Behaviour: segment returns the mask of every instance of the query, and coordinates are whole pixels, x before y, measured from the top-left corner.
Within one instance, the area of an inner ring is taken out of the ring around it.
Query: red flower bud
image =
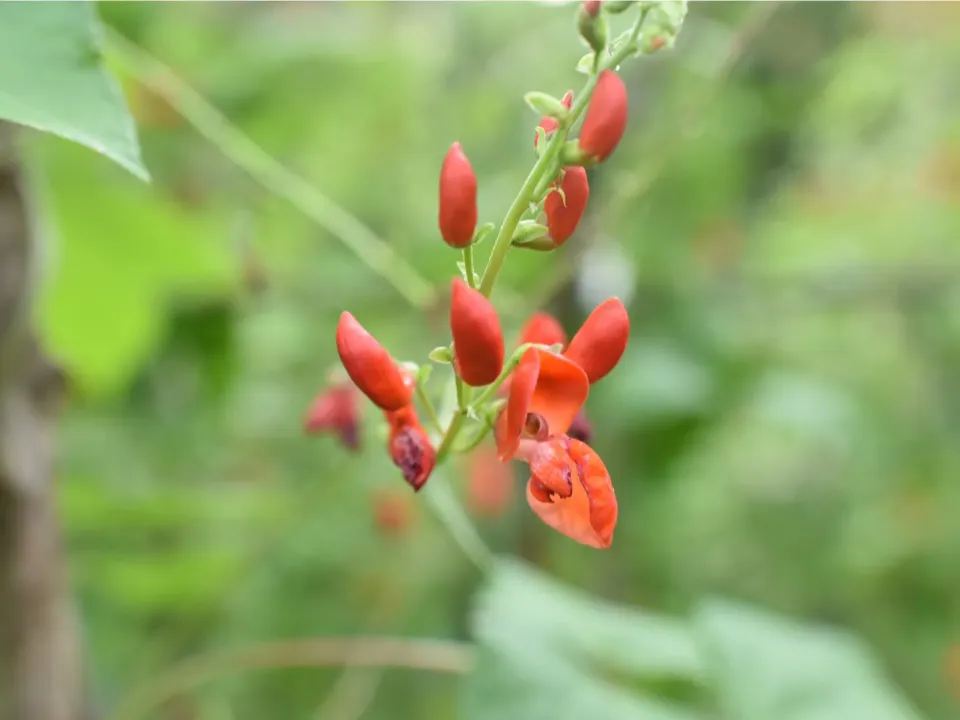
[[[450,326],[454,343],[454,366],[457,373],[466,384],[475,387],[487,385],[493,382],[502,370],[504,359],[504,342],[499,318],[493,304],[480,292],[471,288],[459,278],[454,278],[452,285],[452,296],[450,318]]]
[[[436,452],[427,433],[421,425],[413,407],[409,405],[395,412],[386,413],[390,428],[388,451],[393,463],[401,469],[404,478],[415,491],[419,491],[428,479],[436,463]]]
[[[574,232],[585,210],[589,196],[589,186],[586,171],[583,167],[573,166],[564,170],[560,186],[564,194],[553,190],[549,192],[544,203],[544,210],[550,237],[556,247],[562,245]]]
[[[602,162],[610,156],[620,142],[626,127],[628,111],[628,101],[626,87],[618,74],[611,70],[603,70],[599,75],[595,89],[585,116],[579,138],[579,150],[590,157],[596,162]]]
[[[518,346],[527,343],[543,344],[549,346],[557,344],[564,346],[567,341],[567,336],[560,322],[550,314],[543,312],[535,312],[521,330],[517,344]]]
[[[310,434],[335,433],[345,447],[355,451],[359,449],[360,441],[359,432],[360,410],[357,401],[358,391],[350,382],[330,386],[318,395],[310,406],[304,419],[304,430]]]
[[[406,380],[400,368],[385,348],[363,328],[349,312],[342,312],[337,330],[336,341],[339,356],[345,369],[353,382],[368,398],[383,410],[397,410],[409,404],[413,394],[413,387]]]
[[[539,123],[539,127],[543,128],[546,136],[553,132],[559,127],[559,123],[555,118],[548,116],[544,116]],[[572,107],[574,95],[572,90],[568,90],[562,97],[561,102],[568,110]],[[535,149],[538,147],[539,139],[539,135],[535,133],[534,140]]]
[[[602,0],[586,0],[582,6],[585,13],[591,18],[596,18],[599,14],[602,4]]]
[[[450,148],[443,162],[440,178],[439,193],[439,227],[444,241],[453,248],[462,248],[469,246],[472,242],[478,219],[477,200],[477,181],[474,171],[459,142],[455,142]]]
[[[629,318],[622,302],[617,298],[610,298],[598,306],[588,317],[571,341],[564,355],[583,369],[591,384],[597,382],[609,373],[617,364],[625,351],[629,336]]]

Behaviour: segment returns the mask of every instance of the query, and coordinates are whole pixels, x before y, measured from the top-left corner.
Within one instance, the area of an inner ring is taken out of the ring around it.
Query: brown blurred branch
[[[70,602],[54,492],[54,424],[63,387],[60,373],[43,357],[28,322],[34,272],[30,231],[12,125],[0,123],[0,720],[79,720],[84,714],[80,655],[73,608]]]
[[[422,670],[444,673],[465,674],[473,667],[473,649],[469,644],[452,641],[382,637],[329,637],[308,640],[265,643],[193,658],[157,677],[129,696],[114,713],[113,720],[131,720],[143,716],[148,710],[181,693],[222,676],[253,670],[328,666],[383,667]]]

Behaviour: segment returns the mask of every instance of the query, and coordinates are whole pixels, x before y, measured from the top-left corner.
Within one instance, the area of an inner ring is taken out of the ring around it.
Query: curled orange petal
[[[495,430],[495,437],[500,461],[506,461],[512,458],[519,448],[519,443],[533,396],[540,369],[540,359],[536,349],[530,348],[524,353],[518,366],[511,376],[510,392],[506,408],[499,416]]]
[[[560,322],[550,314],[543,312],[537,312],[532,315],[521,330],[517,344],[518,346],[527,343],[533,343],[549,346],[557,344],[564,346],[567,341],[567,336]]]
[[[531,463],[532,476],[527,489],[528,505],[549,526],[581,544],[600,549],[611,546],[618,513],[617,502],[609,474],[600,458],[589,446],[577,440],[555,438],[550,442],[554,447],[550,455],[542,455],[538,464]],[[564,497],[550,492],[547,483],[568,471],[570,460],[576,469],[572,473],[569,497]],[[563,444],[564,439],[567,444],[566,458],[556,454],[557,446]]]
[[[539,360],[539,372],[528,412],[541,416],[546,423],[549,435],[553,435],[566,433],[589,394],[589,378],[582,368],[568,358],[552,352],[534,348]]]
[[[626,348],[630,330],[629,318],[622,302],[617,298],[609,298],[594,309],[571,341],[563,355],[581,367],[585,371],[590,383],[597,382],[609,373],[620,360]]]

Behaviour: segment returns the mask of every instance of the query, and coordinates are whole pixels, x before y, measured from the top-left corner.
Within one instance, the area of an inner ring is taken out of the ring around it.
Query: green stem
[[[183,81],[169,68],[111,28],[104,27],[106,46],[126,72],[165,100],[204,137],[236,165],[269,190],[289,203],[337,238],[364,263],[394,287],[412,307],[422,308],[429,304],[434,294],[432,287],[410,263],[357,218],[279,162],[233,124],[201,95]]]
[[[443,429],[438,417],[437,412],[433,403],[427,394],[422,384],[418,382],[416,388],[416,394],[422,405],[433,430],[439,434],[443,434]]]
[[[464,247],[462,253],[466,277],[466,281],[469,287],[476,289],[476,283],[475,281],[473,247],[471,246]]]
[[[492,569],[496,557],[483,540],[453,493],[444,476],[431,478],[422,492],[433,508],[437,516],[446,527],[451,536],[457,544],[482,573]]]
[[[543,155],[538,159],[511,205],[501,226],[482,277],[479,290],[488,298],[491,294],[512,242],[513,236],[520,221],[538,192],[542,194],[547,187],[540,188],[541,182],[549,183],[552,179],[547,172],[559,156],[567,140],[567,134],[588,105],[598,78],[598,72],[591,75],[571,109],[566,124],[556,131]],[[616,68],[629,55],[636,50],[636,42],[649,9],[644,7],[633,27],[629,40],[604,62],[598,69]]]
[[[457,409],[453,416],[447,429],[443,436],[440,446],[437,451],[437,456],[436,460],[437,464],[442,463],[445,459],[451,448],[467,415],[468,404],[467,387],[462,381],[458,375],[453,376],[456,384],[457,404]]]
[[[531,343],[525,343],[516,349],[504,365],[500,374],[492,384],[485,388],[483,392],[473,401],[474,407],[480,407],[492,398],[506,379],[515,370],[527,349],[537,346]]]

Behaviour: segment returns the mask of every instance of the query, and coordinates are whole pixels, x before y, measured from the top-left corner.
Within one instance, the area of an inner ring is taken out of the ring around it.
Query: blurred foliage
[[[328,233],[241,172],[159,96],[117,68],[139,129],[149,188],[96,156],[56,139],[32,137],[27,150],[44,233],[45,279],[37,316],[49,348],[71,373],[76,391],[62,430],[61,505],[98,698],[106,708],[184,656],[254,641],[333,634],[383,633],[479,639],[478,672],[461,687],[447,676],[387,671],[365,718],[430,718],[557,717],[586,704],[588,717],[699,718],[719,708],[725,718],[797,720],[832,717],[908,718],[907,701],[932,720],[957,717],[960,675],[949,649],[960,642],[960,484],[960,293],[960,94],[960,5],[940,3],[744,3],[695,3],[674,51],[623,66],[632,101],[629,132],[611,161],[591,172],[591,208],[578,234],[556,255],[512,253],[496,294],[511,338],[528,312],[544,302],[572,331],[596,302],[613,293],[629,302],[635,333],[619,369],[596,387],[587,405],[621,505],[613,549],[600,554],[553,533],[524,508],[520,488],[503,518],[478,521],[488,543],[583,591],[641,611],[585,604],[511,564],[484,589],[473,629],[467,619],[481,578],[422,505],[414,503],[407,533],[377,525],[377,498],[401,481],[383,452],[375,413],[367,412],[364,455],[348,455],[330,440],[303,437],[300,417],[337,359],[332,341],[336,317],[347,307],[397,355],[415,361],[446,338],[444,302],[416,311]],[[531,88],[558,94],[580,82],[572,7],[550,3],[103,3],[102,19],[169,65],[269,153],[358,217],[442,289],[457,259],[437,237],[435,195],[439,163],[453,139],[462,141],[478,173],[482,219],[500,219],[532,162],[533,117],[520,98]],[[215,682],[166,706],[157,718],[313,718],[340,674],[331,668],[249,674]],[[783,619],[708,598],[719,595],[842,629],[798,629]],[[455,463],[439,474],[463,491],[467,472]],[[847,630],[863,638],[879,660],[877,668]],[[890,677],[909,701],[883,684]]]

